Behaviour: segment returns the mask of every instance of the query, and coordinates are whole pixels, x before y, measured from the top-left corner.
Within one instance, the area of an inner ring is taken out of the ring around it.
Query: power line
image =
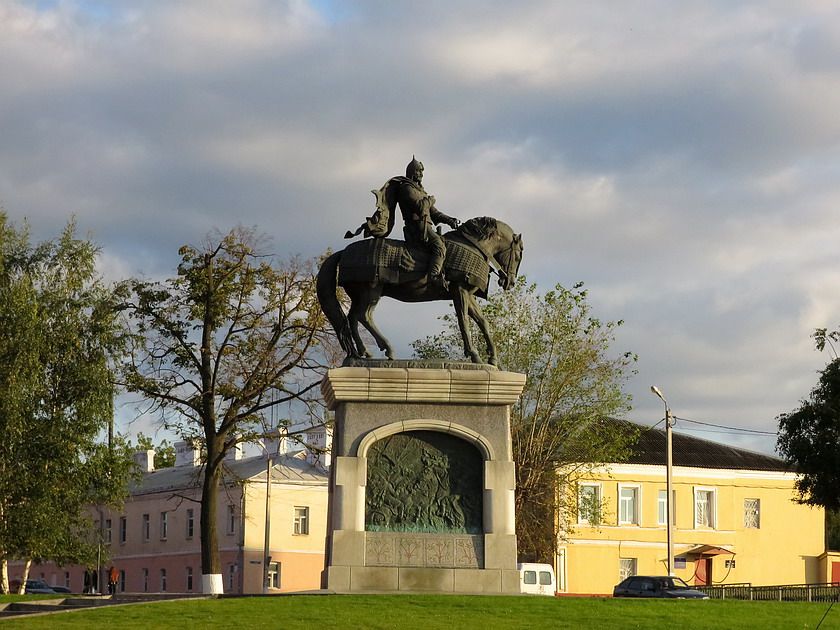
[[[725,429],[731,431],[761,435],[772,436],[778,436],[778,432],[772,432],[749,429],[739,427],[735,427],[700,421],[674,416],[678,420],[685,422],[718,428],[721,429]]]

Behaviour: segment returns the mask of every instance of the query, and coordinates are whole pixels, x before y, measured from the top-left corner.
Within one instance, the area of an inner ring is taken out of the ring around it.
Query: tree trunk
[[[208,458],[205,468],[202,489],[201,514],[201,558],[203,575],[221,575],[221,566],[218,549],[217,522],[217,504],[219,481],[221,470],[218,464],[214,464],[215,453],[211,454],[212,449],[208,448]]]
[[[32,558],[26,560],[24,565],[23,572],[19,589],[18,594],[22,595],[25,594],[26,584],[29,574],[32,562]]]
[[[0,561],[0,593],[4,594],[8,594],[10,591],[10,587],[8,575],[8,562],[7,558],[3,557]]]

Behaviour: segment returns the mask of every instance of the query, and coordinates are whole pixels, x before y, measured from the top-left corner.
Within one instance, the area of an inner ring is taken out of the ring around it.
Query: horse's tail
[[[357,354],[348,319],[337,298],[337,270],[343,252],[339,251],[331,255],[323,262],[317,275],[316,290],[319,303],[323,311],[336,333],[341,348],[350,356]]]

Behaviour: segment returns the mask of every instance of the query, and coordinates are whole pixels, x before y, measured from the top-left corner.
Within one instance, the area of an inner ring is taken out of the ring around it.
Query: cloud
[[[414,152],[426,165],[426,183],[444,211],[462,218],[495,215],[523,233],[526,249],[522,269],[542,286],[586,280],[597,315],[624,321],[615,348],[640,353],[640,373],[630,384],[638,418],[657,417],[658,403],[646,391],[655,380],[688,415],[756,428],[773,428],[773,418],[805,395],[826,357],[812,351],[810,330],[837,321],[837,179],[840,172],[838,10],[831,3],[627,2],[620,6],[547,2],[378,2],[288,1],[100,2],[64,0],[56,3],[9,1],[0,6],[0,204],[15,219],[27,216],[38,239],[54,236],[72,213],[103,247],[102,266],[108,278],[142,273],[159,278],[174,271],[180,244],[197,242],[211,229],[256,224],[272,236],[278,253],[312,255],[343,246],[342,234],[372,212],[371,190],[402,171]],[[423,330],[403,314],[412,306],[382,304],[381,326],[404,353],[412,339],[431,333],[445,304],[422,309]]]

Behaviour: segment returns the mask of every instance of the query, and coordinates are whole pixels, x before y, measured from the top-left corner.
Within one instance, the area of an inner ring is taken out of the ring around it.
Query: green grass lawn
[[[2,620],[0,626],[3,630],[14,628],[180,628],[367,628],[376,629],[411,628],[457,630],[462,628],[505,629],[593,628],[598,630],[648,628],[660,630],[682,628],[691,630],[753,628],[762,630],[815,628],[828,608],[827,604],[773,602],[630,600],[591,598],[570,598],[434,595],[329,595],[323,596],[254,597],[162,602],[121,606],[38,617]],[[827,615],[821,627],[840,629],[840,607],[839,603]]]

